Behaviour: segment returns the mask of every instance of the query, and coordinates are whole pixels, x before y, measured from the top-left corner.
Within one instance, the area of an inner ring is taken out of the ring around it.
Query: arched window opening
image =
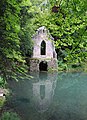
[[[48,66],[46,61],[41,61],[43,62],[40,62],[39,66],[39,70],[42,71],[47,71],[47,68]]]
[[[41,55],[46,55],[46,45],[45,41],[42,41],[41,46]]]
[[[53,50],[53,58],[55,58],[55,52]]]

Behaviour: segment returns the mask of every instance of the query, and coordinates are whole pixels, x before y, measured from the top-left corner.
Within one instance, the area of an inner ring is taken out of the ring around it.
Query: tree
[[[79,0],[58,0],[56,1],[52,0],[52,1],[50,0],[48,4],[50,4],[50,12],[48,7],[48,13],[47,11],[43,11],[43,13],[38,17],[37,18],[35,24],[38,24],[38,26],[44,25],[45,26],[48,28],[52,36],[54,37],[55,41],[56,50],[58,54],[58,58],[59,62],[63,61],[61,62],[68,64],[79,64],[84,61],[87,60],[87,7],[86,0],[81,1]]]
[[[0,43],[0,73],[1,83],[5,82],[6,79],[10,76],[11,76],[16,79],[15,77],[16,73],[17,72],[21,73],[19,72],[25,73],[26,69],[25,69],[26,67],[25,62],[26,64],[26,60],[27,55],[28,57],[32,55],[32,49],[33,45],[32,38],[33,32],[34,34],[35,26],[33,24],[35,17],[38,13],[39,9],[38,10],[36,13],[36,9],[39,7],[35,4],[42,1],[31,2],[30,0],[2,0],[0,4],[0,17],[1,15],[0,22],[0,32],[1,36]]]
[[[0,67],[0,72],[2,77],[6,79],[9,75],[10,72],[10,74],[16,69],[17,63],[17,62],[21,62],[23,63],[24,61],[21,55],[20,48],[20,39],[18,35],[18,34],[20,30],[20,17],[19,19],[20,9],[19,2],[11,0],[3,0],[2,2],[1,0],[0,9],[0,16],[1,14],[0,23],[1,28],[0,33],[1,33],[0,46],[0,64],[1,62]]]
[[[20,16],[20,25],[21,27],[19,35],[20,39],[20,44],[21,42],[20,46],[21,52],[24,57],[29,56],[33,55],[32,54],[32,46],[33,48],[32,36],[34,32],[33,24],[32,20],[33,22],[33,18],[34,16],[32,10],[32,3],[28,0],[27,1],[23,1],[20,6],[21,7]]]
[[[21,41],[20,41],[21,43],[20,48],[21,46],[21,51],[23,56],[25,57],[29,56],[27,57],[31,57],[32,53],[33,45],[32,37],[34,33],[34,32],[36,29],[37,25],[34,25],[34,23],[36,16],[39,16],[37,15],[41,14],[41,12],[42,0],[35,0],[37,1],[33,0],[35,1],[24,0],[24,2],[23,0],[20,6],[21,8],[20,14],[20,18],[21,28],[19,36]]]

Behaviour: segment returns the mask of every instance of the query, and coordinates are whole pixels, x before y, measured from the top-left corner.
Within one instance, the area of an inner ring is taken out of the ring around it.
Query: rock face
[[[0,87],[0,97],[3,97],[5,92],[3,88],[2,90]]]
[[[0,88],[0,97],[6,96],[9,92],[8,91],[8,90]]]
[[[32,58],[30,60],[30,71],[48,71],[50,69],[57,69],[57,56],[54,45],[53,40],[54,40],[52,36],[50,35],[48,30],[43,26],[44,27],[40,27],[37,31],[35,35],[33,37],[33,39],[32,37],[34,43],[33,52]]]

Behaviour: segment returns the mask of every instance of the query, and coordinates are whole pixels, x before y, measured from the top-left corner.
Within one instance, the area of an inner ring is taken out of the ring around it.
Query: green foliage
[[[0,87],[4,86],[5,82],[1,76],[0,77]]]
[[[34,32],[33,28],[33,24],[34,12],[33,12],[32,11],[32,4],[30,0],[14,0],[2,0],[0,4],[0,29],[1,27],[0,32],[1,36],[0,43],[0,72],[2,78],[4,78],[0,80],[0,84],[2,84],[6,82],[4,81],[10,77],[10,76],[15,77],[17,73],[18,72],[24,74],[28,71],[26,71],[27,68],[25,64],[26,64],[26,59],[25,61],[26,56],[31,56],[32,52],[33,43],[31,39],[31,37]],[[34,11],[34,8],[33,10]]]
[[[54,41],[56,48],[56,49],[58,56],[59,65],[64,67],[62,68],[67,69],[68,64],[81,64],[87,60],[87,7],[86,0],[81,1],[79,0],[45,0],[47,1],[39,0],[2,0],[0,4],[0,32],[1,36],[0,43],[0,70],[1,78],[3,78],[4,79],[0,79],[0,85],[7,82],[4,81],[11,76],[15,77],[17,74],[17,72],[24,74],[28,71],[26,71],[27,68],[25,64],[26,64],[26,58],[31,56],[32,54],[32,50],[33,46],[32,37],[36,29],[41,26],[46,26],[49,30],[55,41]],[[54,6],[58,7],[58,12],[53,12],[52,9]]]
[[[1,119],[0,120],[20,120],[20,119],[16,113],[10,112],[4,112],[2,115]]]
[[[33,13],[31,9],[32,8],[31,5],[31,1],[29,5],[28,3],[27,6],[23,4],[21,6],[20,17],[21,15],[20,20],[20,25],[21,27],[19,35],[20,39],[20,46],[21,52],[24,57],[29,56],[33,55],[32,54],[32,50],[33,44],[32,39],[31,39],[34,32],[33,28],[33,24],[32,20],[33,22],[33,17],[34,17]]]
[[[1,97],[0,100],[0,108],[3,107],[4,104],[6,100],[5,97]]]
[[[52,36],[54,37],[56,49],[58,56],[58,61],[64,63],[65,65],[63,66],[67,66],[67,64],[81,64],[81,62],[85,62],[85,61],[87,58],[87,7],[86,0],[81,1],[79,0],[56,0],[58,1],[53,0],[49,0],[49,4],[48,11],[43,11],[43,13],[38,16],[35,22],[35,25],[36,23],[38,27],[43,25],[47,27],[49,30]],[[52,12],[52,10],[53,6],[59,7],[57,8],[59,12]],[[49,9],[50,6],[50,11]]]
[[[19,2],[11,0],[12,1],[8,0],[6,1],[1,1],[1,6],[0,10],[1,16],[0,23],[1,29],[0,33],[1,31],[1,37],[0,42],[1,40],[0,44],[1,42],[0,47],[0,64],[1,62],[0,67],[1,76],[5,79],[6,79],[10,71],[10,73],[12,72],[14,68],[13,69],[13,65],[14,63],[16,67],[15,61],[18,62],[24,62],[24,60],[21,55],[20,48],[20,39],[18,35],[18,34],[20,30],[20,20],[19,16],[20,10]]]

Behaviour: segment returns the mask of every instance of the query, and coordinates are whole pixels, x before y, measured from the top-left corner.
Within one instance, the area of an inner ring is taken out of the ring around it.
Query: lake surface
[[[44,72],[40,73],[32,73],[33,78],[29,80],[25,78],[22,81],[20,78],[19,82],[11,81],[9,81],[9,87],[12,91],[12,95],[8,101],[7,104],[7,108],[15,111],[18,113],[22,120],[87,120],[87,73],[49,73]]]

